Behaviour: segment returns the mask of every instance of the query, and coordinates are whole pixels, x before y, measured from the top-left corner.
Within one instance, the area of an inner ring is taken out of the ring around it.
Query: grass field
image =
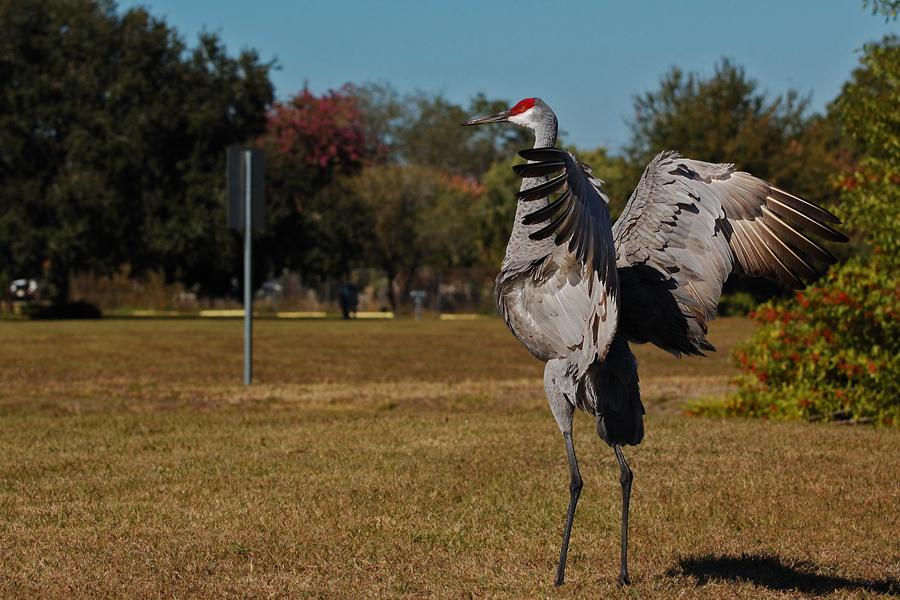
[[[585,484],[575,523],[566,586],[551,586],[569,491],[563,443],[541,392],[542,365],[518,345],[499,320],[442,322],[257,321],[255,384],[247,389],[241,384],[242,332],[240,321],[174,320],[0,323],[0,598],[791,598],[898,597],[900,589],[900,431],[862,427],[680,417],[678,405],[688,398],[724,392],[732,375],[726,350],[753,330],[745,319],[715,321],[710,338],[721,351],[707,359],[676,360],[650,348],[637,349],[648,412],[646,440],[625,452],[635,473],[632,509],[630,588],[616,589],[620,492],[614,453],[597,439],[591,419],[577,415],[575,439]]]

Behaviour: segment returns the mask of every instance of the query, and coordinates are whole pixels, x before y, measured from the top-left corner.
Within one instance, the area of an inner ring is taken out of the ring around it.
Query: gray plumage
[[[723,284],[732,272],[782,279],[795,288],[803,288],[803,280],[818,276],[808,260],[835,263],[835,258],[805,234],[810,233],[832,242],[848,239],[827,225],[840,223],[831,213],[730,166],[685,159],[673,151],[661,153],[649,164],[620,218],[612,226],[602,183],[570,152],[556,148],[557,118],[539,98],[525,99],[507,111],[471,120],[464,125],[509,122],[533,129],[536,137],[534,149],[519,153],[530,162],[513,168],[523,178],[513,228],[495,288],[497,307],[511,331],[536,357],[546,362],[544,384],[550,407],[564,437],[570,469],[570,498],[555,584],[562,585],[573,516],[582,486],[571,435],[575,407],[595,417],[598,435],[614,449],[620,467],[623,504],[619,585],[627,584],[627,528],[632,475],[620,447],[639,444],[644,434],[637,363],[628,343],[651,343],[676,355],[696,355],[715,348],[706,340],[707,323],[714,319]],[[551,203],[551,194],[562,194]]]
[[[819,276],[809,263],[810,257],[832,265],[837,259],[802,233],[804,229],[830,241],[847,242],[847,238],[826,225],[840,222],[830,213],[748,174],[734,170],[732,165],[712,164],[683,158],[673,151],[659,154],[648,166],[620,218],[612,228],[624,310],[620,316],[619,329],[631,342],[650,342],[678,356],[682,354],[702,354],[702,350],[715,350],[706,339],[707,323],[714,319],[723,284],[732,272],[780,279],[797,289],[804,287],[803,280]]]

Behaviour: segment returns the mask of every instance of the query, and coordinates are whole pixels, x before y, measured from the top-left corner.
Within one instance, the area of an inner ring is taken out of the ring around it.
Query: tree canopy
[[[833,122],[806,116],[808,100],[794,91],[770,99],[758,90],[758,83],[747,76],[743,68],[724,58],[715,67],[713,75],[708,79],[674,68],[661,79],[659,89],[634,98],[634,117],[631,123],[632,139],[626,150],[635,181],[648,162],[660,151],[675,150],[690,158],[717,163],[733,163],[737,169],[745,171],[819,204],[828,204],[836,196],[827,182],[834,166],[832,159],[821,162],[808,160],[810,151],[821,154],[822,145],[836,146],[840,138],[836,128],[826,127]]]
[[[482,260],[472,206],[480,196],[479,178],[498,160],[508,158],[521,134],[512,128],[480,130],[460,127],[470,114],[439,95],[420,93],[402,96],[386,86],[346,87],[317,96],[305,89],[286,102],[276,102],[269,112],[267,131],[261,139],[268,155],[269,227],[262,240],[262,268],[273,275],[286,268],[300,272],[306,279],[346,278],[352,268],[379,266],[393,283],[389,294],[392,306],[397,311],[417,267],[471,266]],[[490,102],[480,96],[472,100],[471,111],[499,111],[504,102]]]
[[[833,205],[838,196],[830,178],[845,167],[847,160],[837,115],[806,115],[808,100],[793,91],[771,99],[758,90],[758,84],[745,73],[744,69],[725,58],[715,65],[713,76],[706,78],[674,68],[661,79],[659,88],[634,98],[634,117],[631,123],[632,141],[626,148],[625,189],[633,189],[648,162],[660,151],[675,150],[690,158],[715,163],[733,163],[738,170],[746,171],[819,205]],[[720,314],[739,314],[773,296],[788,297],[792,291],[779,281],[752,279],[742,276],[732,276],[724,285]],[[611,194],[611,213],[616,214],[621,211],[619,195]]]
[[[214,35],[202,34],[198,46],[189,50],[174,30],[139,7],[117,15],[114,3],[92,0],[0,0],[0,174],[0,259],[5,277],[45,275],[58,298],[66,298],[69,274],[75,269],[108,272],[127,262],[136,270],[163,268],[170,277],[199,282],[213,289],[229,280],[232,238],[225,225],[223,188],[225,147],[254,140],[265,128],[265,110],[274,95],[268,74],[272,64],[261,63],[257,53],[248,49],[233,59]]]
[[[479,177],[488,171],[495,162],[511,159],[517,151],[531,145],[531,134],[524,129],[503,124],[475,127],[460,127],[474,115],[492,114],[509,108],[509,104],[502,100],[489,100],[482,94],[476,95],[465,108],[451,103],[440,95],[421,92],[402,95],[388,85],[368,85],[355,89],[363,104],[368,125],[389,152],[387,160],[397,163],[432,167],[452,174]]]
[[[880,14],[890,19],[896,19],[900,13],[900,1],[896,0],[862,0],[863,8],[871,8],[874,15],[875,14]]]
[[[173,29],[140,7],[120,14],[109,0],[0,0],[0,251],[0,277],[44,277],[59,300],[66,298],[69,277],[75,270],[108,273],[127,265],[133,275],[153,270],[214,296],[227,292],[240,266],[240,236],[225,227],[225,148],[230,145],[259,145],[267,149],[267,230],[256,235],[255,270],[258,280],[294,270],[310,281],[345,277],[356,267],[379,266],[390,273],[399,299],[414,267],[499,266],[511,226],[519,180],[510,169],[519,150],[532,144],[530,131],[507,125],[460,127],[471,116],[499,112],[510,104],[478,95],[464,107],[427,92],[400,94],[388,85],[347,86],[318,95],[306,88],[275,103],[269,73],[275,64],[262,62],[252,49],[231,57],[215,35],[205,34],[190,48]],[[793,92],[770,99],[736,63],[722,59],[709,79],[674,69],[662,78],[658,89],[634,98],[633,140],[622,157],[600,148],[576,151],[605,183],[614,217],[621,211],[648,161],[660,150],[674,149],[700,160],[728,162],[820,204],[830,204],[837,193],[829,180],[833,173],[844,172],[845,198],[851,185],[861,194],[876,180],[892,177],[877,163],[865,163],[855,172],[856,154],[881,142],[840,133],[841,117],[865,130],[868,112],[834,107],[825,115],[806,115],[806,100]],[[861,231],[874,231],[864,220],[885,222],[892,217],[867,206],[862,195],[848,205],[847,217]],[[861,94],[867,81],[881,81],[872,65],[858,78],[857,106],[880,99]],[[890,17],[893,2],[876,0],[871,7]],[[893,238],[873,247],[893,252]],[[415,192],[433,204],[410,203]],[[753,293],[765,288],[754,282]]]
[[[856,70],[851,81],[846,84],[836,104],[841,113],[846,132],[859,146],[864,156],[855,168],[844,175],[839,182],[844,202],[838,210],[847,225],[864,234],[866,242],[881,259],[900,263],[900,191],[900,97],[900,38],[891,35],[878,44],[866,45],[862,67]]]

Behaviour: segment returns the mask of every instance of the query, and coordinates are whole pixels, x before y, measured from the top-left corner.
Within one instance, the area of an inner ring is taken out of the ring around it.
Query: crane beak
[[[509,110],[491,115],[476,118],[468,121],[462,124],[464,126],[468,126],[492,123],[506,122],[510,115]]]

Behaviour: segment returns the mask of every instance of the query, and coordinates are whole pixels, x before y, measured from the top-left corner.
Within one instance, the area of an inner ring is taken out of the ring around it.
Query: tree
[[[440,267],[471,266],[477,258],[477,247],[474,240],[475,228],[470,216],[472,206],[483,189],[467,180],[429,167],[394,165],[367,168],[345,183],[364,208],[367,221],[365,240],[365,261],[384,270],[389,281],[388,298],[393,310],[398,313],[401,303],[408,297],[413,277],[418,269],[425,266]]]
[[[661,79],[659,90],[634,98],[635,116],[631,124],[632,140],[627,149],[627,171],[631,189],[637,183],[647,163],[661,150],[676,150],[686,157],[709,162],[728,163],[820,205],[833,205],[838,195],[830,182],[831,177],[847,164],[837,115],[805,117],[804,113],[809,100],[792,91],[771,100],[757,90],[758,84],[748,77],[742,68],[723,58],[708,80],[675,68]],[[725,283],[720,311],[724,314],[740,313],[768,298],[789,296],[792,292],[779,281],[749,279],[743,276],[733,276]]]
[[[900,13],[900,1],[896,0],[863,0],[863,9],[871,7],[873,14],[882,14],[888,19],[896,19]]]
[[[260,272],[277,273],[284,269],[296,270],[311,280],[343,276],[357,263],[362,254],[361,241],[365,225],[363,211],[356,198],[348,191],[342,178],[360,173],[365,166],[373,164],[385,151],[367,124],[364,108],[352,85],[317,96],[305,88],[286,102],[276,102],[269,111],[266,132],[259,142],[267,151],[267,183],[269,189],[267,211],[268,229],[259,243]]]
[[[771,100],[757,90],[758,84],[747,76],[743,68],[725,59],[716,65],[712,78],[704,79],[676,68],[662,78],[659,90],[634,98],[635,117],[631,124],[632,141],[626,150],[635,177],[639,177],[645,165],[661,150],[676,150],[688,157],[709,162],[734,163],[736,167],[817,203],[829,203],[836,195],[827,183],[834,165],[832,161],[807,161],[805,148],[814,141],[836,143],[840,135],[823,136],[824,130],[821,124],[803,116],[809,100],[792,91]],[[807,138],[812,122],[820,124],[814,136]]]
[[[386,270],[391,281],[391,304],[396,312],[407,295],[408,287],[417,268],[454,266],[499,265],[508,235],[515,204],[514,193],[520,181],[508,167],[519,159],[514,152],[531,145],[528,132],[517,128],[498,126],[474,128],[461,127],[462,123],[474,116],[499,112],[510,106],[504,101],[491,101],[482,95],[475,96],[465,110],[440,96],[420,92],[403,96],[388,86],[371,85],[355,89],[369,131],[381,142],[375,169],[367,168],[353,181],[351,194],[366,206],[368,228],[353,240],[366,239],[363,261]],[[327,192],[327,197],[347,196],[344,181]]]
[[[273,88],[268,76],[272,64],[261,64],[255,51],[245,49],[236,59],[228,56],[225,48],[214,35],[201,34],[199,45],[183,58],[174,82],[160,82],[161,90],[169,88],[169,105],[159,101],[167,96],[161,92],[149,98],[154,107],[152,130],[145,132],[146,155],[141,160],[154,168],[146,170],[142,178],[145,252],[135,266],[141,271],[161,264],[169,280],[179,280],[189,286],[196,283],[209,293],[221,293],[229,289],[232,274],[241,270],[242,250],[241,236],[227,229],[225,203],[226,148],[231,145],[250,145],[265,130],[266,110],[273,98]]]
[[[838,182],[842,192],[843,204],[838,211],[849,226],[863,233],[866,241],[881,261],[900,264],[900,210],[898,184],[900,180],[900,94],[897,89],[900,79],[900,37],[888,36],[880,43],[865,46],[864,67],[854,72],[853,80],[846,85],[836,103],[841,113],[846,132],[863,149],[864,157],[857,166]]]
[[[890,36],[879,44],[867,46],[862,66],[845,86],[835,105],[847,130],[864,153],[864,158],[838,181],[843,201],[837,210],[847,227],[864,233],[872,255],[857,257],[829,273],[828,278],[788,300],[766,303],[754,313],[762,327],[753,338],[739,347],[734,356],[743,372],[737,380],[738,388],[719,409],[729,413],[782,418],[850,418],[900,425],[900,268],[900,90],[900,39]],[[700,406],[699,413],[710,409]]]
[[[478,177],[487,172],[495,162],[511,159],[517,150],[530,146],[529,133],[523,129],[499,125],[461,128],[461,124],[474,116],[499,112],[510,106],[504,101],[491,101],[481,94],[474,97],[466,109],[449,102],[440,95],[433,95],[422,92],[402,96],[390,87],[371,85],[358,88],[357,92],[364,106],[369,127],[378,137],[388,152],[387,160],[401,164],[427,166],[453,174]]]
[[[272,97],[269,69],[252,50],[231,59],[215,36],[202,34],[198,47],[189,52],[175,31],[139,7],[118,16],[113,3],[95,0],[1,0],[0,11],[0,165],[0,256],[4,277],[44,274],[59,302],[67,299],[69,275],[75,270],[110,272],[128,262],[134,272],[162,267],[169,277],[213,287],[229,279],[234,243],[225,225],[224,192],[225,147],[254,139],[264,128],[265,110]]]
[[[515,195],[521,183],[521,178],[512,171],[513,165],[525,162],[522,158],[518,157],[495,163],[480,179],[485,191],[479,195],[472,209],[471,215],[477,229],[477,239],[479,262],[483,265],[488,265],[498,268],[502,262],[513,224],[517,202]]]

